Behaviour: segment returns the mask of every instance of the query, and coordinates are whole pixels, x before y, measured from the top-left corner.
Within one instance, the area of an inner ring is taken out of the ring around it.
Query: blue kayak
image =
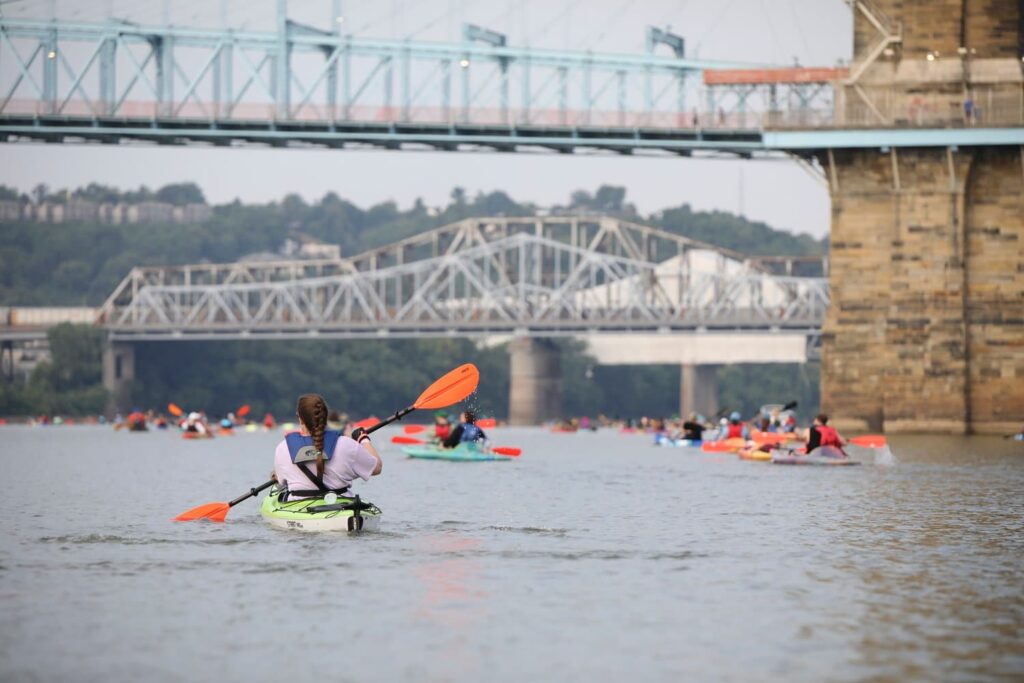
[[[699,448],[703,445],[703,440],[679,439],[672,439],[665,435],[660,433],[654,435],[654,445],[668,447]]]

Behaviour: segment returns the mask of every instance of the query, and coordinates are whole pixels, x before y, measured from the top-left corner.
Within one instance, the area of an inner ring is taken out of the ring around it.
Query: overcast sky
[[[530,154],[177,148],[24,144],[0,144],[0,182],[26,191],[42,181],[52,187],[73,187],[94,181],[124,187],[193,181],[201,185],[211,201],[266,201],[294,191],[312,200],[332,190],[362,206],[391,199],[406,207],[420,196],[429,206],[442,204],[457,184],[471,192],[503,190],[516,198],[546,205],[565,201],[574,189],[592,189],[603,183],[627,186],[629,197],[644,213],[687,202],[699,209],[738,211],[779,228],[821,236],[828,231],[829,203],[824,187],[793,162]],[[642,53],[646,25],[667,26],[687,39],[687,56],[744,62],[830,66],[851,56],[852,22],[849,7],[841,0],[536,0],[510,2],[502,0],[347,0],[343,3],[344,27],[359,36],[448,41],[456,38],[463,20],[506,32],[510,44],[609,52]],[[174,2],[110,0],[56,0],[57,12],[63,18],[92,21],[109,14],[151,25],[166,16],[176,25],[214,27],[225,21],[238,28],[269,30],[273,27],[274,0],[178,0]],[[330,17],[330,0],[291,0],[290,17],[326,28]],[[3,14],[12,17],[47,17],[52,0],[16,0],[3,4]],[[12,70],[12,61],[0,54],[0,71]]]

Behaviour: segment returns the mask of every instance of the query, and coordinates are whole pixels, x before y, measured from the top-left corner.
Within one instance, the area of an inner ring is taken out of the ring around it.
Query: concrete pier
[[[510,361],[510,425],[535,425],[549,419],[560,417],[562,406],[562,388],[560,352],[551,340],[520,337],[509,343]]]
[[[109,393],[107,408],[108,418],[117,412],[125,412],[131,409],[131,390],[135,375],[135,359],[134,346],[129,343],[110,342],[103,351],[102,362],[102,377],[103,385]]]
[[[712,419],[719,409],[717,389],[717,366],[707,365],[683,364],[681,368],[680,387],[680,414],[685,420],[691,412],[696,412]]]

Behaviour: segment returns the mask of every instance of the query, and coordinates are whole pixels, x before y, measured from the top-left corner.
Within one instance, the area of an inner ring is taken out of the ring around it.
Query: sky
[[[607,184],[626,186],[628,199],[645,213],[689,202],[695,209],[736,211],[780,229],[822,236],[828,233],[830,203],[823,185],[797,164],[784,160],[751,160],[451,152],[235,149],[127,147],[18,143],[0,145],[0,182],[27,191],[41,182],[58,189],[97,182],[125,188],[191,181],[201,185],[211,202],[245,201],[264,202],[295,192],[312,201],[332,191],[364,207],[390,199],[405,207],[421,197],[430,207],[445,204],[453,187],[462,186],[470,192],[502,190],[518,200],[547,205],[565,202],[572,191]],[[642,54],[646,25],[667,27],[686,38],[688,57],[758,63],[832,66],[852,53],[852,18],[843,0],[444,0],[342,0],[345,30],[360,36],[438,41],[457,40],[461,24],[466,21],[505,32],[510,45]],[[95,22],[108,15],[154,25],[166,18],[176,25],[273,30],[274,0],[7,0],[0,8],[8,18],[48,17],[54,4],[61,18]],[[290,0],[291,19],[326,28],[333,12],[329,0]],[[12,61],[0,51],[0,84],[11,77]]]

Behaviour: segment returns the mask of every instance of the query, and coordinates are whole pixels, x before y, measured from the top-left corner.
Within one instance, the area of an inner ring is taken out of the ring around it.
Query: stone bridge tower
[[[1024,158],[1019,147],[958,147],[832,150],[820,160],[829,173],[832,200],[831,261],[832,304],[823,333],[823,405],[841,427],[955,433],[1016,431],[1024,420]],[[1022,77],[1024,46],[1024,2],[1019,0],[855,0],[854,60],[847,83],[837,92],[837,113],[850,127],[925,128],[1019,126],[1024,108]]]

